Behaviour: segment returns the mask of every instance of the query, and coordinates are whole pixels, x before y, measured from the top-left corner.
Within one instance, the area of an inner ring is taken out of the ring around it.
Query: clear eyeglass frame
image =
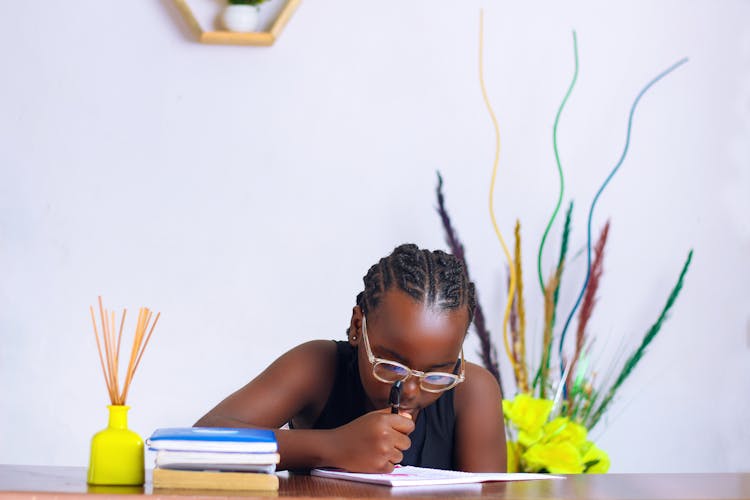
[[[461,350],[460,356],[461,370],[459,374],[444,372],[425,372],[412,369],[401,363],[381,358],[375,357],[372,351],[367,333],[367,327],[366,316],[363,315],[362,326],[362,335],[368,360],[372,366],[372,372],[374,377],[381,382],[392,384],[399,381],[406,381],[411,375],[420,379],[420,389],[433,393],[439,393],[444,392],[453,388],[465,380],[465,364],[463,348]],[[384,365],[403,370],[405,375],[392,379],[386,379],[379,375],[377,368]],[[434,388],[425,385],[425,378],[434,377],[450,379],[452,382],[444,387]]]

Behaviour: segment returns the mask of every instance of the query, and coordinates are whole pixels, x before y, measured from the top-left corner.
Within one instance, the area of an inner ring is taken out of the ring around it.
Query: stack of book
[[[166,428],[156,430],[147,441],[148,448],[156,452],[155,467],[153,473],[153,488],[160,489],[225,490],[278,490],[278,477],[274,474],[276,465],[279,461],[278,448],[274,433],[270,430],[255,429],[211,428]]]

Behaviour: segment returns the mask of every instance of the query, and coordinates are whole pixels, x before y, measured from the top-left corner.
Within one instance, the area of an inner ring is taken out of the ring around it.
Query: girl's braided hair
[[[476,305],[474,284],[469,280],[463,264],[457,257],[440,250],[433,251],[422,249],[413,244],[404,244],[395,248],[392,253],[371,267],[363,278],[364,290],[357,295],[356,302],[365,314],[377,309],[385,292],[394,287],[408,294],[418,302],[444,310],[452,310],[467,306],[469,320],[473,318]]]

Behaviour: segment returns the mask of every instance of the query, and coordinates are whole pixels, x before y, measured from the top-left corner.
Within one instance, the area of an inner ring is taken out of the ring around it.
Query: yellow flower
[[[579,424],[571,421],[566,417],[558,417],[544,425],[543,429],[546,442],[569,442],[580,449],[586,444],[587,433],[586,428]],[[581,452],[586,451],[581,449]]]
[[[506,419],[509,419],[509,416],[512,411],[513,405],[513,401],[504,399],[501,401],[502,405],[503,414]]]
[[[535,432],[531,433],[524,431],[519,431],[518,436],[518,444],[522,446],[523,448],[527,448],[535,444],[543,438],[544,434],[541,428],[538,428]]]
[[[518,444],[509,440],[506,442],[507,454],[507,472],[514,473],[521,472],[519,461],[519,453]]]
[[[515,441],[507,438],[507,462],[509,471],[536,472],[544,472],[564,474],[595,473],[606,473],[611,465],[608,455],[587,439],[587,428],[567,417],[560,416],[548,421],[553,406],[552,401],[533,397],[528,394],[518,394],[513,401],[503,400],[502,404],[509,435],[516,437]]]
[[[547,420],[551,411],[553,403],[550,400],[534,398],[527,394],[518,394],[512,402],[503,401],[503,410],[506,418],[512,422],[518,429],[532,435],[536,434]]]
[[[582,461],[586,467],[585,472],[595,474],[607,472],[610,466],[610,460],[607,453],[597,447],[592,442],[587,451],[583,454]],[[593,464],[587,466],[585,464]]]
[[[585,455],[593,445],[595,444],[591,441],[586,440],[580,447],[579,450],[583,456],[584,455]]]
[[[584,466],[579,452],[576,446],[568,442],[554,442],[552,443],[540,443],[531,447],[522,455],[522,459],[526,466],[524,470],[530,472],[538,472],[544,470],[554,474],[576,474],[584,472]]]
[[[552,436],[553,437],[559,433],[568,425],[569,419],[566,417],[558,417],[544,424],[543,429],[545,435],[548,441]]]

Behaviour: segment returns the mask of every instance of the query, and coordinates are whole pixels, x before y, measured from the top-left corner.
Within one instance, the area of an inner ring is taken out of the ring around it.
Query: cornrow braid
[[[450,310],[467,307],[470,320],[474,317],[476,304],[474,284],[469,280],[465,269],[459,258],[440,250],[433,251],[421,249],[413,244],[404,244],[395,248],[389,256],[382,258],[370,268],[364,277],[364,290],[357,295],[356,304],[366,313],[377,309],[385,293],[394,286],[406,293],[417,301],[444,310]]]

